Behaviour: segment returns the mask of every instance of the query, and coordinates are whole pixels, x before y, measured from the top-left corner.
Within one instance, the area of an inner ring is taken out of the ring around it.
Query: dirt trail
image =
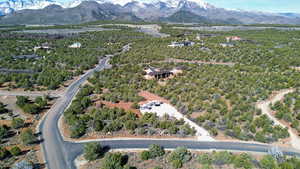
[[[275,125],[279,125],[285,128],[286,127],[288,127],[289,130],[288,131],[290,135],[291,139],[291,143],[292,147],[297,149],[300,150],[300,138],[293,132],[291,127],[290,126],[286,126],[273,116],[272,111],[270,107],[270,104],[273,104],[283,99],[285,95],[291,93],[295,91],[294,89],[287,89],[276,92],[274,95],[273,95],[267,100],[259,102],[256,105],[257,108],[261,109],[263,114],[265,114],[273,121]]]
[[[218,65],[233,66],[236,64],[232,62],[220,62],[208,61],[192,60],[177,59],[171,58],[169,58],[164,61],[162,62],[173,63],[171,62],[178,63],[189,63],[204,64]]]

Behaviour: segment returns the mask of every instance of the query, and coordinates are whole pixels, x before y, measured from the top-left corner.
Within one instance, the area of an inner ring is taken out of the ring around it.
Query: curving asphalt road
[[[99,71],[104,69],[107,65],[109,58],[104,58],[106,59],[102,59],[97,67],[89,71],[82,76],[68,87],[66,92],[57,101],[53,106],[48,112],[45,118],[42,122],[40,126],[40,130],[42,135],[42,147],[44,154],[44,158],[45,158],[48,169],[68,169],[71,164],[72,159],[68,159],[68,154],[70,151],[69,144],[63,140],[58,127],[58,122],[59,118],[70,103],[78,91],[80,87],[80,85],[84,83],[95,71]]]
[[[110,68],[108,62],[111,56],[101,59],[97,67],[87,72],[76,81],[72,83],[52,107],[48,112],[46,116],[40,125],[39,129],[41,132],[41,137],[43,140],[42,145],[42,149],[46,163],[46,167],[49,169],[76,169],[74,161],[77,156],[83,153],[83,143],[75,143],[64,141],[58,127],[58,120],[79,90],[81,85],[96,71],[100,71],[106,68]],[[247,151],[267,153],[270,148],[269,145],[247,143],[231,142],[220,142],[216,141],[212,142],[190,141],[172,140],[134,140],[106,140],[100,141],[103,146],[108,146],[113,149],[140,149],[147,148],[151,144],[158,144],[171,149],[180,146],[184,146],[190,149],[208,150],[212,149],[221,150],[228,150]],[[281,148],[284,154],[300,156],[300,153],[295,150],[286,148]],[[123,47],[122,53],[130,49],[129,45]],[[114,55],[121,54],[120,52]]]

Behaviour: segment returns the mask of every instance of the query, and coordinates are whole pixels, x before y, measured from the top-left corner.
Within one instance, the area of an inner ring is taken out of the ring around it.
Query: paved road
[[[78,91],[81,85],[96,71],[100,71],[106,68],[111,67],[108,65],[109,57],[102,59],[97,67],[87,72],[69,86],[63,95],[57,101],[49,111],[46,116],[44,120],[41,122],[40,129],[42,133],[42,139],[45,139],[42,143],[42,150],[46,161],[46,165],[48,169],[75,169],[74,161],[76,157],[83,152],[83,143],[76,143],[68,142],[64,141],[60,133],[58,126],[58,122],[59,118],[70,103]],[[151,144],[158,144],[163,146],[166,148],[175,148],[179,146],[186,146],[187,148],[194,149],[206,150],[210,149],[229,150],[247,151],[260,152],[267,152],[270,147],[267,145],[246,143],[226,142],[208,142],[190,141],[168,140],[108,140],[106,141],[100,141],[102,145],[115,149],[147,148]],[[281,148],[286,155],[295,155],[300,156],[300,153],[294,150],[285,148]],[[123,52],[127,50],[128,46],[123,48]]]
[[[190,141],[167,140],[108,140],[106,141],[101,141],[102,146],[108,146],[113,149],[143,149],[148,148],[150,144],[158,144],[162,146],[167,149],[173,149],[179,146],[184,146],[190,149],[199,150],[227,150],[252,152],[267,153],[271,146],[260,144],[241,143],[233,142],[212,142]],[[83,144],[79,143],[68,143],[68,148],[72,150],[68,153],[68,157],[70,157],[70,159],[74,159],[78,156],[83,153]],[[285,148],[281,148],[281,149],[285,155],[289,155],[296,156],[300,157],[300,153],[292,149]],[[69,168],[74,169],[76,168],[73,162]]]
[[[72,159],[67,158],[70,151],[69,144],[62,139],[58,126],[58,122],[59,118],[67,107],[71,102],[73,97],[75,96],[79,89],[81,84],[83,84],[95,71],[99,71],[103,69],[108,66],[107,61],[108,63],[109,58],[104,58],[106,59],[102,59],[97,67],[89,71],[82,76],[76,81],[69,86],[63,96],[58,99],[56,103],[49,111],[43,122],[42,122],[40,126],[40,130],[42,133],[42,137],[43,141],[42,146],[46,162],[48,169],[67,169],[71,165]]]

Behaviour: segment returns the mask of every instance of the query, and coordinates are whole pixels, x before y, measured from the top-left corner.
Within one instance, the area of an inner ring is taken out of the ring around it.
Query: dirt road
[[[291,139],[291,143],[292,147],[297,149],[300,150],[300,138],[293,132],[291,127],[290,126],[286,126],[273,116],[272,111],[270,107],[270,105],[275,103],[278,101],[282,100],[286,94],[288,94],[294,92],[294,89],[286,89],[278,92],[270,98],[268,100],[262,101],[257,103],[256,107],[262,110],[262,113],[267,115],[273,122],[274,120],[274,125],[279,125],[285,128],[288,127],[289,130],[288,131],[290,135]]]

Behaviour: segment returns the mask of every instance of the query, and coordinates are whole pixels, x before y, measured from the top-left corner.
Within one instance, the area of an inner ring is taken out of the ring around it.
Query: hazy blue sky
[[[300,0],[205,0],[205,1],[214,5],[218,7],[237,9],[261,11],[272,12],[295,12],[300,13]]]

